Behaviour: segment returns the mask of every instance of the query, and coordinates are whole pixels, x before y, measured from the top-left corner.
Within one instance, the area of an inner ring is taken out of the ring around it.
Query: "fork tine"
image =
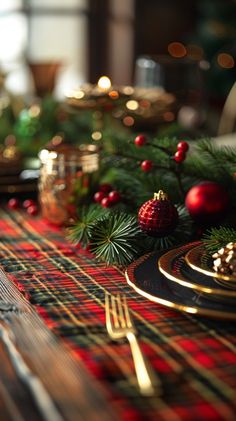
[[[131,321],[130,313],[128,308],[126,296],[124,294],[123,299],[123,303],[125,315],[127,325],[130,329],[133,325],[132,320]]]
[[[116,301],[117,301],[115,297],[113,296],[111,296],[111,304],[112,312],[114,323],[115,328],[119,328],[120,326],[119,316],[117,315],[119,315],[119,311],[117,311],[117,305]]]
[[[111,322],[110,305],[109,295],[106,291],[105,294],[105,308],[106,322],[106,326],[108,331],[110,332],[111,328]]]
[[[159,378],[155,374],[143,355],[136,337],[136,331],[131,318],[125,296],[121,298],[121,296],[116,297],[106,292],[105,295],[105,300],[106,322],[107,330],[112,339],[117,340],[126,337],[130,344],[132,354],[137,377],[139,387],[142,394],[150,396],[154,394],[156,386],[158,394],[162,393],[161,383]]]
[[[117,297],[117,302],[119,314],[119,316],[121,327],[125,328],[126,327],[126,323],[125,316],[122,303],[121,300],[121,298],[120,293]]]

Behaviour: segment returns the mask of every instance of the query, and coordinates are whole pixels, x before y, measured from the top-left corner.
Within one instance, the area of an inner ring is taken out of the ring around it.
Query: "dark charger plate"
[[[204,295],[191,288],[186,287],[169,279],[161,273],[158,267],[159,258],[164,255],[167,251],[161,251],[145,255],[129,265],[125,273],[128,284],[138,293],[143,296],[152,301],[183,312],[225,320],[236,320],[236,308],[235,304],[227,302],[216,301],[209,299]]]
[[[194,290],[198,293],[205,294],[210,299],[219,300],[223,301],[224,300],[231,301],[236,305],[236,289],[230,289],[223,285],[219,284],[218,279],[195,270],[187,263],[186,257],[191,250],[195,248],[196,243],[190,243],[183,246],[170,250],[162,255],[159,259],[158,262],[159,269],[162,274],[173,282]]]

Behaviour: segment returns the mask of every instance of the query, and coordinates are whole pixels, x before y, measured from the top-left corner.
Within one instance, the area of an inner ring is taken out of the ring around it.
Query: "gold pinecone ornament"
[[[212,255],[213,259],[213,267],[215,271],[222,274],[236,276],[236,243],[232,242],[229,242],[226,246],[222,248]]]

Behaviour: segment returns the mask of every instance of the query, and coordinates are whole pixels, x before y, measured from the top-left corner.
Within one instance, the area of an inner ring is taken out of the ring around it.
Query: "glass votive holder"
[[[66,225],[76,217],[76,206],[82,202],[90,190],[92,175],[99,169],[99,157],[98,146],[91,144],[84,144],[77,147],[62,143],[58,147],[45,149],[41,150],[39,154],[41,165],[39,181],[39,200],[41,207],[42,216],[52,223],[58,225]]]

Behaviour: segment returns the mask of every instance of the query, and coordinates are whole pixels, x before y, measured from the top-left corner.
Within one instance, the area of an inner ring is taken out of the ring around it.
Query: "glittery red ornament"
[[[220,221],[229,207],[230,200],[227,191],[220,185],[214,182],[204,182],[191,188],[188,192],[185,199],[185,205],[188,210],[190,215],[195,221],[203,223],[216,222]]]
[[[158,237],[163,237],[171,233],[176,228],[178,221],[178,213],[176,208],[171,202],[166,194],[160,189],[158,193],[154,193],[154,198],[144,203],[141,207],[138,214],[138,218],[139,224],[142,230],[147,234],[151,236]]]

